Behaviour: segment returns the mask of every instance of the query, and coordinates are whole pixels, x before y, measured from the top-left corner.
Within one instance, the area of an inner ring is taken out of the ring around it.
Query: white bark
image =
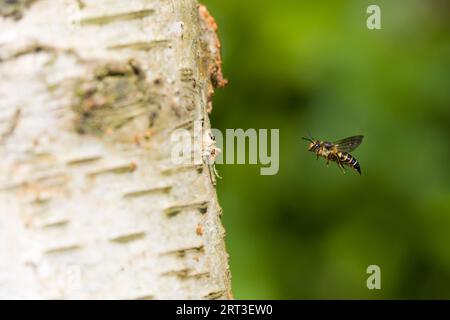
[[[221,85],[219,45],[214,30],[214,24],[202,7],[200,11],[195,0],[142,0],[124,1],[90,0],[77,1],[23,0],[20,7],[14,9],[6,0],[0,2],[0,298],[115,299],[176,299],[231,298],[230,278],[220,218],[221,213],[208,165],[203,163],[179,167],[171,161],[170,133],[179,126],[191,129],[192,120],[203,120],[205,130],[211,130],[207,112],[212,94],[212,84]],[[76,24],[78,14],[81,18],[81,25]]]

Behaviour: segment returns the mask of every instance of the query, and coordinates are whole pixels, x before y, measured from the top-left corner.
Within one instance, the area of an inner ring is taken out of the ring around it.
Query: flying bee
[[[331,142],[316,140],[312,138],[308,138],[302,137],[302,139],[309,141],[308,151],[316,152],[317,159],[321,156],[327,159],[327,166],[331,160],[332,161],[336,162],[340,169],[345,173],[344,164],[354,169],[361,175],[361,171],[360,166],[357,160],[349,153],[357,148],[361,143],[363,139],[363,135],[357,135],[340,140],[335,142]]]

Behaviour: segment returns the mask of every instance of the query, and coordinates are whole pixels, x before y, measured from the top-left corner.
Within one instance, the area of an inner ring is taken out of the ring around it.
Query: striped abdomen
[[[339,161],[343,164],[345,164],[351,167],[357,171],[358,171],[359,174],[361,174],[361,171],[360,166],[358,162],[353,156],[348,153],[344,152],[338,152]]]

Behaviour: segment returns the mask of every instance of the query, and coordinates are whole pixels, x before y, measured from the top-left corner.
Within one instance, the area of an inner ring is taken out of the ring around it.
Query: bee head
[[[310,142],[308,146],[308,151],[312,151],[314,152],[320,147],[319,142],[309,138],[302,137],[302,139],[303,139]]]

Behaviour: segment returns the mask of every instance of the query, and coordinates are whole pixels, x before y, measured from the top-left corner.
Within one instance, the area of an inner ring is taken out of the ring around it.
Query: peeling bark
[[[206,131],[211,130],[208,116],[213,87],[225,85],[220,68],[220,44],[208,14],[194,0],[76,1],[0,1],[0,171],[0,298],[113,299],[231,299],[229,268],[214,181],[208,163],[178,166],[171,161],[170,134],[179,127],[190,128],[193,121],[201,121]],[[71,14],[80,14],[80,25],[74,24]]]

